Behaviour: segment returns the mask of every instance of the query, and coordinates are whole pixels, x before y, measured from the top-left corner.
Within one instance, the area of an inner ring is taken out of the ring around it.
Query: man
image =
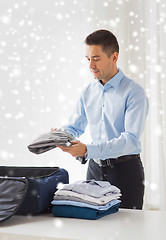
[[[66,147],[58,146],[64,151],[69,153],[73,156],[86,156],[86,159],[90,159],[87,174],[87,179],[103,180],[108,181],[112,184],[120,188],[122,193],[122,199],[121,208],[127,208],[142,209],[143,204],[144,186],[144,172],[140,158],[141,147],[139,139],[143,131],[148,110],[148,101],[145,93],[142,87],[132,80],[126,77],[121,70],[117,68],[117,63],[119,51],[119,45],[115,36],[110,31],[104,30],[98,30],[89,35],[85,40],[86,48],[86,57],[89,62],[90,70],[96,80],[87,86],[80,97],[74,111],[69,119],[68,124],[62,127],[67,131],[77,137],[84,133],[88,123],[92,139],[92,144],[84,144],[80,142],[73,142],[72,147]]]

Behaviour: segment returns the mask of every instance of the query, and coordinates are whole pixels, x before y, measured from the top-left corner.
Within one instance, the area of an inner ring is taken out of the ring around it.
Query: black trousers
[[[107,181],[116,186],[120,189],[122,194],[120,207],[122,208],[133,209],[142,209],[143,204],[144,188],[144,171],[140,157],[134,157],[134,158],[117,164],[115,159],[111,165],[111,166],[104,167],[100,167],[93,159],[90,159],[88,168],[87,173],[87,180],[96,179],[94,180],[101,181]]]

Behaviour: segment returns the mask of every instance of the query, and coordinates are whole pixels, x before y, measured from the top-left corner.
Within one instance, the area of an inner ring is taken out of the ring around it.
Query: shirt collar
[[[124,76],[124,75],[120,68],[118,68],[118,71],[116,75],[107,82],[104,86],[105,90],[106,89],[110,87],[114,87],[115,89],[118,88],[119,85],[121,81]]]

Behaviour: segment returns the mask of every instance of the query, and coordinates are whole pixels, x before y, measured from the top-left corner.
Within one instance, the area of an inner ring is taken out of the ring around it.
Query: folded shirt
[[[71,140],[72,142],[75,138],[72,135],[61,129],[60,129],[55,130],[55,131],[39,135],[39,137],[38,137],[29,145],[28,146],[29,151],[30,151],[36,154],[40,154],[50,150],[54,148],[56,148],[57,145],[66,146],[71,146]]]
[[[97,205],[90,204],[83,202],[78,201],[64,200],[54,200],[50,203],[53,205],[69,205],[81,207],[85,207],[98,210],[107,210],[111,207],[118,206],[116,205],[120,204],[121,201],[119,200],[113,200],[104,205],[100,206],[95,206]]]
[[[54,200],[57,200],[55,199],[59,200],[59,197],[63,198],[64,199],[69,196],[71,197],[75,197],[80,199],[81,202],[81,198],[84,202],[90,203],[89,202],[93,204],[94,203],[99,204],[97,205],[102,205],[106,204],[112,200],[120,198],[121,194],[121,193],[110,194],[110,195],[99,197],[93,197],[86,194],[83,194],[71,191],[61,189],[56,191],[54,196]],[[58,199],[57,198],[57,196],[59,196]]]
[[[63,200],[67,201],[67,200],[80,202],[89,204],[97,206],[105,206],[109,201],[109,199],[107,203],[107,201],[102,202],[102,199],[100,203],[99,204],[97,200],[97,203],[95,198],[94,201],[87,200],[87,198],[83,198],[82,196],[82,198],[74,196],[67,196],[59,195],[61,196],[56,195],[55,197],[54,195],[54,200]],[[120,195],[116,195],[118,196],[114,196],[113,199],[112,197],[110,201],[112,201],[120,198]],[[98,199],[99,201],[99,198]]]
[[[60,191],[64,190],[72,192],[84,194],[89,195],[89,196],[98,198],[101,197],[114,194],[118,194],[120,193],[120,189],[113,185],[112,185],[107,181],[99,181],[91,180],[88,180],[84,181],[78,181],[72,184],[63,184],[60,188],[56,193],[58,194]]]
[[[101,206],[106,204],[99,204],[94,202],[88,201],[90,200],[85,200],[78,197],[70,196],[65,196],[61,195],[59,196],[57,195],[53,198],[56,200],[66,200],[77,201],[86,203],[91,204],[98,206],[100,205]]]
[[[54,216],[59,217],[68,217],[72,218],[87,219],[93,220],[98,219],[106,215],[111,214],[117,212],[118,212],[119,208],[118,210],[119,203],[115,206],[111,207],[107,210],[100,210],[84,207],[75,206],[67,205],[69,206],[63,205],[54,205],[52,208],[52,212]]]
[[[74,136],[62,129],[57,129],[57,130],[47,133],[39,135],[28,147],[29,151],[36,154],[40,154],[56,148],[57,145],[66,146],[72,146],[71,141],[77,141],[77,140]],[[86,161],[84,156],[79,156],[75,159],[78,160],[83,164],[85,164],[87,160]]]

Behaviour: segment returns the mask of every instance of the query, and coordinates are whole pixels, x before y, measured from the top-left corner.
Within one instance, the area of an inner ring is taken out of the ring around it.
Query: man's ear
[[[116,63],[118,59],[118,53],[116,52],[115,51],[112,55],[112,59],[114,63]]]

